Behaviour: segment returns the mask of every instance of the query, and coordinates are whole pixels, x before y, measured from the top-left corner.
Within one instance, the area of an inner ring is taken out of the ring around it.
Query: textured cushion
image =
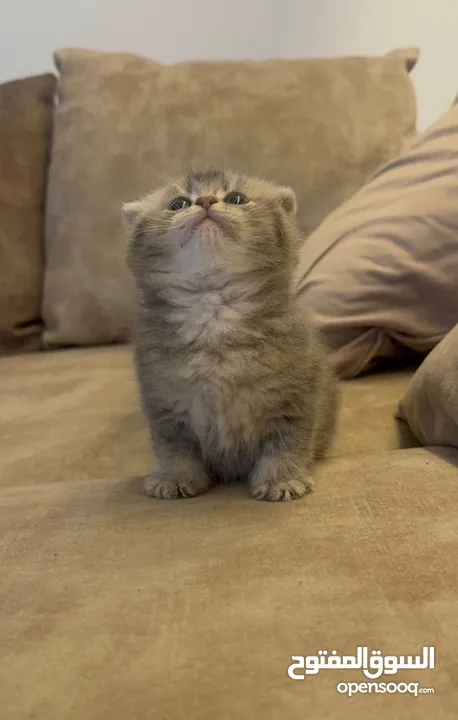
[[[40,322],[43,275],[44,268],[43,251],[44,202],[46,187],[46,178],[52,125],[53,101],[56,80],[53,75],[48,74],[23,79],[0,85],[0,353],[39,348],[42,326]]]
[[[323,463],[315,494],[291,504],[269,504],[252,501],[242,488],[219,488],[203,497],[181,501],[153,501],[142,494],[141,482],[128,479],[94,479],[0,489],[0,638],[0,695],[4,720],[252,720],[258,718],[273,720],[370,720],[455,720],[457,707],[458,577],[456,569],[458,521],[457,451],[429,452],[423,448]],[[387,655],[419,655],[423,646],[436,647],[436,669],[399,670],[396,675],[382,675],[376,683],[413,683],[435,690],[434,696],[375,692],[354,695],[351,699],[337,691],[337,684],[369,682],[361,670],[329,669],[295,682],[286,675],[293,655],[316,655],[318,648],[354,655],[359,644]]]
[[[132,305],[132,287],[124,259],[124,241],[119,210],[121,203],[132,199],[162,183],[162,175],[176,176],[192,165],[226,165],[294,186],[299,197],[301,226],[307,235],[331,210],[353,193],[376,167],[399,152],[406,139],[414,133],[416,116],[414,93],[408,72],[416,62],[417,50],[396,52],[385,57],[251,62],[193,62],[168,67],[130,55],[107,54],[67,48],[55,54],[59,77],[59,96],[48,193],[46,246],[48,260],[43,308],[47,345],[101,343],[128,338]]]
[[[316,324],[321,328],[343,377],[353,377],[388,358],[400,357],[409,351],[425,355],[442,339],[458,320],[458,105],[454,105],[442,118],[416,138],[402,155],[376,172],[372,180],[325,220],[303,245],[299,275],[299,289],[304,303]]]
[[[432,351],[424,361],[413,377],[399,408],[399,416],[407,421],[413,433],[422,444],[429,445],[446,445],[458,447],[458,323]]]

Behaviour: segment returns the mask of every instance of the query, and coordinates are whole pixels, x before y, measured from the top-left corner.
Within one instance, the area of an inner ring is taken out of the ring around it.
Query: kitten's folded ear
[[[122,206],[122,217],[125,230],[130,234],[134,232],[138,225],[143,213],[144,203],[142,200],[125,203]]]
[[[277,190],[278,194],[278,198],[283,208],[287,213],[287,214],[295,216],[297,212],[297,200],[296,195],[293,189],[288,187],[279,187]]]
[[[153,213],[160,207],[163,197],[163,190],[157,190],[143,196],[135,201],[122,204],[122,215],[124,227],[127,233],[132,235],[139,227],[140,223]]]

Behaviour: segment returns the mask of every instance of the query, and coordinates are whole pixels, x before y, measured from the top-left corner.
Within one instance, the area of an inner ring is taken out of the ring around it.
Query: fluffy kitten
[[[292,280],[299,240],[294,218],[297,203],[293,190],[248,177],[212,169],[193,172],[142,199],[124,206],[124,217],[129,236],[128,262],[138,288],[138,311],[135,332],[135,361],[144,410],[148,419],[158,467],[145,483],[146,493],[157,498],[193,497],[205,491],[217,479],[247,478],[254,498],[272,501],[297,499],[312,489],[310,473],[314,459],[324,454],[334,434],[337,406],[336,382],[320,343],[296,301]]]

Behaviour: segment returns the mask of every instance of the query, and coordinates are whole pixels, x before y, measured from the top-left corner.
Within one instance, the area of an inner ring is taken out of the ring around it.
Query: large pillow
[[[377,171],[371,180],[323,222],[319,228],[307,239],[302,248],[298,282],[300,296],[314,322],[322,331],[342,377],[353,377],[373,368],[388,359],[399,358],[409,353],[425,355],[445,336],[458,320],[458,105],[454,105],[443,117],[413,141],[403,154]]]
[[[79,49],[57,51],[55,61],[60,73],[52,159],[49,178],[46,240],[47,262],[43,308],[47,346],[128,340],[132,306],[132,286],[124,258],[124,242],[119,207],[162,183],[162,176],[177,176],[193,165],[225,165],[294,186],[299,197],[301,226],[307,235],[341,202],[351,195],[377,166],[398,153],[406,140],[414,134],[416,117],[414,92],[408,73],[416,63],[417,50],[397,51],[385,57],[303,60],[193,62],[168,67],[131,55],[97,53]]]
[[[399,406],[398,416],[407,422],[416,438],[424,445],[441,445],[458,447],[458,323],[433,350],[423,362],[412,378],[406,393]]]
[[[43,324],[40,320],[44,262],[43,258],[44,212],[47,170],[52,129],[53,101],[56,79],[52,74],[26,78],[0,85],[0,354],[8,354],[12,352],[39,349]]]

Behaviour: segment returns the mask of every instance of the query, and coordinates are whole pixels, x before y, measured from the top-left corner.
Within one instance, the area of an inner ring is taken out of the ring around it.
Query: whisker
[[[175,180],[171,178],[166,175],[154,170],[153,169],[152,174],[156,175],[159,179],[161,179],[165,182],[181,190],[179,183]]]

